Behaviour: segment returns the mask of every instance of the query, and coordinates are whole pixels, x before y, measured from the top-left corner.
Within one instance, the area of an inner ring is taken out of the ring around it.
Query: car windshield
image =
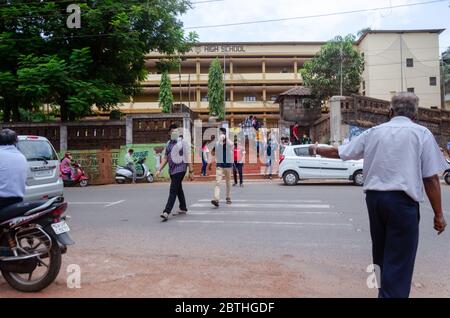
[[[53,148],[50,143],[44,140],[20,140],[17,145],[17,148],[21,151],[28,161],[38,161],[55,160],[59,160]]]

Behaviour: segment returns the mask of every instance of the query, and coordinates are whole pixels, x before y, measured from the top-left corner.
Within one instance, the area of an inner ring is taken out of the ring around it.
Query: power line
[[[287,21],[292,20],[296,20],[316,18],[343,15],[383,10],[388,9],[393,9],[424,5],[446,2],[449,0],[435,0],[431,1],[420,2],[400,5],[380,7],[368,9],[364,9],[345,11],[336,12],[323,14],[319,14],[306,16],[293,17],[273,19],[261,20],[241,22],[221,24],[211,25],[203,25],[197,26],[187,27],[184,29],[197,29],[214,28],[234,26],[244,25],[265,23]]]

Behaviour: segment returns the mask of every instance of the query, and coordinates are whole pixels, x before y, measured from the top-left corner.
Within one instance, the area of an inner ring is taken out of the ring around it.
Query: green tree
[[[170,78],[167,70],[163,72],[161,78],[160,86],[159,99],[159,105],[162,109],[162,112],[167,113],[171,112],[173,101],[172,86]]]
[[[446,88],[446,92],[449,92],[450,90],[450,47],[442,54],[443,72],[443,76],[444,84]]]
[[[218,57],[211,63],[209,70],[208,85],[208,91],[209,113],[213,116],[217,116],[219,120],[224,120],[225,116],[224,91],[223,73]]]
[[[361,80],[361,76],[364,69],[364,58],[354,47],[355,36],[349,35],[344,38],[339,36],[325,44],[317,55],[311,60],[305,62],[304,68],[300,71],[304,81],[305,85],[311,88],[314,95],[320,100],[328,99],[332,96],[341,94],[341,83],[342,85],[342,95],[348,95],[358,93]]]
[[[79,1],[81,9],[81,29],[70,29],[66,26],[68,1],[45,1],[33,2],[16,0],[6,2],[0,6],[0,97],[0,106],[4,113],[4,120],[9,121],[11,113],[16,121],[20,116],[19,108],[30,109],[36,104],[52,102],[59,106],[62,121],[72,120],[90,113],[93,104],[101,111],[109,111],[115,108],[117,104],[128,99],[141,91],[140,83],[146,79],[145,55],[152,50],[170,55],[186,52],[198,38],[194,33],[185,35],[179,16],[190,8],[190,0],[169,0]],[[42,75],[45,80],[25,83],[26,79],[35,79]],[[29,62],[38,62],[34,66]]]

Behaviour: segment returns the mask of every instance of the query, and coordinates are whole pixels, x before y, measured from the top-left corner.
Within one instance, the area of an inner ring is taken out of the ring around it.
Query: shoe
[[[231,204],[232,204],[231,198],[226,198],[226,204],[230,205]]]
[[[213,205],[216,207],[219,207],[219,201],[217,200],[212,200],[211,203]]]
[[[178,210],[177,213],[179,215],[186,215],[187,214],[187,210]]]
[[[235,187],[238,185],[235,183],[234,182],[232,186]]]
[[[167,221],[169,217],[169,214],[167,212],[163,212],[160,216],[161,217],[163,222]]]

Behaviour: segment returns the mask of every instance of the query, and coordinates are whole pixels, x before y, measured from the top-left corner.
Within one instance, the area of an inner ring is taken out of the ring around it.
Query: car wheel
[[[446,185],[450,185],[450,171],[448,174],[447,172],[444,176],[444,181],[448,184]]]
[[[297,184],[299,180],[299,178],[298,174],[294,171],[288,171],[284,173],[283,178],[284,183],[289,186],[292,186]]]
[[[355,172],[353,176],[353,183],[358,186],[363,186],[364,182],[364,178],[363,173],[361,170],[359,170]]]

